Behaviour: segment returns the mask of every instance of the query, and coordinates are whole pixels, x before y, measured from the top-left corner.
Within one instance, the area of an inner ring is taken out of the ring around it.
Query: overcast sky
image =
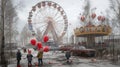
[[[84,4],[84,0],[45,0],[48,1],[52,1],[58,3],[65,11],[67,15],[68,19],[68,21],[71,25],[69,27],[69,32],[73,32],[73,28],[80,26],[80,21],[78,17],[79,17],[79,15],[82,11],[83,7],[82,7]],[[19,3],[21,3],[23,6],[22,7],[17,9],[17,11],[19,19],[18,28],[20,32],[24,26],[27,22],[28,14],[32,8],[30,8],[39,2],[44,1],[42,0],[24,0],[21,1],[21,0],[14,0],[14,5],[18,4],[19,2],[20,1],[22,2]],[[91,8],[95,8],[96,7],[97,8],[96,13],[99,14],[101,12],[105,12],[106,8],[107,10],[109,6],[109,1],[107,0],[90,0]]]

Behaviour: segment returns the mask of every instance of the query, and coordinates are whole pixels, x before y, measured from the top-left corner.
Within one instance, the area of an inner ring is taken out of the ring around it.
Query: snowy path
[[[67,64],[65,60],[64,53],[59,52],[55,52],[51,51],[51,52],[44,53],[43,63],[44,61],[44,63],[42,67],[120,67],[120,66],[110,64],[110,62],[98,60],[97,61],[96,63],[92,63],[91,60],[91,59],[82,58],[74,57],[75,56],[71,57],[72,63],[73,64]],[[23,53],[22,51],[23,56],[22,54],[21,66],[23,67],[27,67],[27,63],[26,54],[28,53]],[[34,55],[34,57],[32,62],[33,66],[36,61],[37,63],[37,59],[36,56],[37,52],[35,51],[34,50],[32,54]],[[7,67],[16,67],[16,60],[14,64],[11,64]],[[34,65],[33,67],[35,67]]]

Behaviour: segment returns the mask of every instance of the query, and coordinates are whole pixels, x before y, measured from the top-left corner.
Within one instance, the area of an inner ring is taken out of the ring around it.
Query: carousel
[[[106,36],[110,34],[112,29],[111,28],[109,25],[105,24],[102,23],[104,23],[105,19],[105,17],[103,16],[98,16],[98,19],[102,24],[96,25],[94,24],[90,21],[85,25],[78,28],[74,29],[75,36],[78,37],[86,37],[87,38],[87,42],[88,44],[92,44],[95,43],[95,37],[102,36]],[[92,14],[91,18],[93,18],[93,20],[96,16],[95,12],[94,14]],[[85,21],[85,17],[83,15],[81,18],[81,21]]]
[[[108,25],[103,24],[97,25],[92,24],[92,22],[87,23],[85,26],[82,26],[78,28],[74,29],[75,36],[78,37],[86,37],[87,38],[87,42],[88,44],[92,44],[95,43],[95,37],[102,36],[106,36],[110,34],[111,32],[111,27]],[[99,20],[103,22],[105,19],[106,18],[100,17],[101,18],[98,17]],[[84,19],[82,15],[81,20],[85,19],[85,17]]]
[[[89,6],[91,5],[87,4],[89,5],[86,5],[84,9],[85,11],[81,14],[80,15],[80,21],[82,22],[80,22],[82,26],[78,27],[74,29],[74,33],[76,37],[82,37],[86,38],[88,44],[90,45],[95,43],[95,37],[106,36],[110,34],[112,30],[107,20],[109,19],[102,14],[97,16],[97,12],[96,14],[95,11],[96,7],[95,9],[91,9],[91,11]]]

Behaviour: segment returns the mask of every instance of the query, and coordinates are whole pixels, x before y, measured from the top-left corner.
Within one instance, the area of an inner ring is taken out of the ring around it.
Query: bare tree
[[[120,27],[120,1],[118,0],[109,0],[110,2],[110,8],[109,12],[112,11],[112,14],[115,14],[111,16],[113,16],[113,19],[111,20],[112,24],[113,30],[119,33],[120,33],[119,31]],[[112,9],[112,10],[111,11],[111,9]]]
[[[10,43],[13,41],[11,40],[15,38],[12,37],[15,37],[18,33],[19,32],[15,29],[16,27],[17,22],[16,24],[17,16],[15,9],[16,7],[13,6],[12,0],[0,0],[0,8],[1,6],[0,11],[0,15],[1,13],[0,17],[1,15],[0,20],[0,26],[1,24],[0,29],[0,43],[1,47],[0,50],[1,48],[0,53],[2,54],[0,54],[2,62],[0,63],[4,66],[1,67],[7,67],[5,56],[5,50],[4,49],[6,45],[4,44],[6,43]],[[11,44],[10,46],[12,46]]]
[[[2,67],[7,67],[6,61],[4,53],[4,43],[5,45],[4,38],[5,40],[4,35],[4,29],[5,17],[5,9],[4,9],[6,4],[6,0],[2,1],[4,0],[1,0],[1,29],[0,27],[1,31],[0,34],[1,32],[1,36],[0,40],[1,42],[0,41],[1,49],[1,58],[2,62],[1,60]]]

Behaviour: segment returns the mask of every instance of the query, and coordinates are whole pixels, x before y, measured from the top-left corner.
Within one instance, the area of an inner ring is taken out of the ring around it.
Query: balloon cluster
[[[44,52],[48,52],[49,51],[49,47],[47,46],[44,47],[44,49],[41,42],[37,42],[36,39],[31,39],[30,43],[34,46],[38,46],[37,47],[39,51],[42,47],[44,51]],[[46,42],[50,39],[49,38],[46,34],[43,38],[43,41]]]

